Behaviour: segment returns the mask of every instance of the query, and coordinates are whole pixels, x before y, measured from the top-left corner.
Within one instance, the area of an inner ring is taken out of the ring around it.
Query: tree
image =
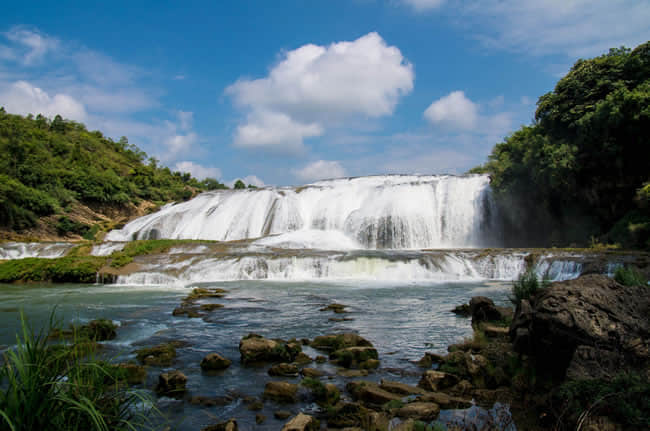
[[[591,235],[601,235],[609,231],[615,223],[636,207],[634,201],[637,191],[648,178],[648,159],[644,156],[650,137],[650,41],[632,50],[625,48],[612,49],[607,54],[588,60],[578,60],[566,76],[559,80],[553,91],[539,97],[534,124],[522,128],[495,146],[486,164],[474,170],[490,172],[493,187],[502,201],[516,196],[520,208],[525,209],[516,216],[539,227],[537,216],[550,217],[550,225],[546,230],[554,231],[566,241],[567,235],[578,233],[584,241]],[[549,238],[549,231],[540,235]]]
[[[245,183],[241,180],[239,179],[235,182],[234,187],[234,189],[245,189],[246,187]]]

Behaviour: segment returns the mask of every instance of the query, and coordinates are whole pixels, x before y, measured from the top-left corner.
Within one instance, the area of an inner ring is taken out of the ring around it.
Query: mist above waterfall
[[[303,248],[333,250],[366,249],[415,249],[501,246],[501,230],[487,175],[447,176],[423,176],[389,175],[320,181],[306,186],[220,191],[204,193],[187,202],[163,207],[159,212],[139,218],[127,224],[123,229],[110,232],[106,239],[112,241],[161,238],[229,241],[260,238],[259,244],[284,248]]]

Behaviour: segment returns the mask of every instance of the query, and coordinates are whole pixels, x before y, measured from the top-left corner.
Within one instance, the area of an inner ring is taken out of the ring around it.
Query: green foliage
[[[38,282],[42,281],[55,282],[92,283],[96,282],[96,274],[106,261],[106,257],[84,256],[75,257],[73,256],[68,256],[54,259],[40,258],[30,258],[11,260],[0,263],[0,283],[25,282]]]
[[[246,187],[245,183],[243,181],[239,180],[237,180],[234,185],[234,189],[245,189]]]
[[[534,270],[530,269],[520,275],[517,281],[513,282],[512,290],[512,294],[509,298],[514,305],[518,305],[523,299],[527,300],[542,288],[546,288],[550,285],[550,281],[545,277],[541,280],[539,280]]]
[[[9,114],[2,110],[0,114],[0,153],[4,155],[0,160],[0,225],[17,231],[35,226],[38,217],[52,214],[76,201],[89,205],[104,205],[123,206],[130,203],[136,204],[142,199],[161,202],[188,200],[195,192],[227,188],[214,179],[207,179],[200,182],[188,174],[183,174],[158,165],[156,159],[149,159],[146,165],[147,155],[123,137],[117,143],[96,131],[88,131],[84,125],[57,116],[52,121],[40,115],[25,117]]]
[[[59,235],[62,236],[66,235],[68,233],[72,233],[77,234],[83,236],[88,234],[91,229],[88,225],[72,220],[65,216],[60,216],[55,226]]]
[[[614,280],[623,285],[628,286],[647,286],[648,281],[646,279],[640,271],[633,267],[628,267],[622,266],[615,269]]]
[[[613,224],[636,206],[635,199],[647,202],[644,183],[648,181],[647,159],[644,155],[650,136],[650,41],[632,50],[621,48],[591,60],[578,60],[567,75],[558,82],[554,90],[539,98],[534,124],[523,127],[495,146],[485,165],[475,168],[473,172],[489,173],[498,198],[503,208],[510,211],[511,224],[520,228],[519,232],[539,230],[538,241],[543,242],[561,241],[565,244],[571,241],[585,242],[593,235],[601,235],[607,232]]]
[[[35,430],[119,430],[134,429],[149,424],[148,414],[137,405],[146,400],[143,395],[119,385],[110,368],[95,359],[87,349],[79,349],[76,344],[50,346],[43,332],[36,334],[27,324],[21,313],[22,325],[22,334],[17,336],[16,348],[7,352],[0,370],[0,430],[24,431]]]
[[[589,380],[570,381],[562,385],[554,396],[566,409],[572,422],[579,422],[589,416],[596,416],[603,415],[611,418],[622,425],[624,429],[650,429],[650,384],[646,377],[636,374],[621,374],[611,381],[595,379]]]

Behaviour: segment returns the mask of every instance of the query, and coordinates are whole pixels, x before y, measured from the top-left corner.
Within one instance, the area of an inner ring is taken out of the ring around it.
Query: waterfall
[[[110,241],[124,241],[161,238],[229,241],[259,238],[260,244],[285,248],[309,248],[333,250],[352,249],[409,249],[491,247],[500,245],[500,231],[497,213],[487,175],[448,176],[421,176],[389,175],[320,181],[306,186],[217,191],[204,193],[187,202],[165,206],[160,211],[137,219],[125,225],[123,229],[110,232],[106,239]]]

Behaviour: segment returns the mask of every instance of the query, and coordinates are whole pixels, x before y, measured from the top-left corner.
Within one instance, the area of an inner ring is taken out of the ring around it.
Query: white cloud
[[[267,77],[255,80],[241,79],[227,88],[226,93],[232,96],[236,105],[248,112],[245,124],[239,127],[235,136],[235,144],[241,146],[260,146],[290,152],[302,148],[303,139],[323,134],[327,126],[348,120],[352,117],[379,117],[392,114],[400,97],[413,89],[414,74],[412,65],[405,60],[398,48],[389,45],[376,33],[370,33],[356,40],[334,43],[327,46],[308,44],[283,54],[281,61],[271,69]]]
[[[178,120],[179,122],[179,126],[181,130],[189,130],[192,128],[193,122],[193,112],[179,110],[177,113]]]
[[[465,131],[473,130],[477,126],[478,120],[478,105],[473,102],[466,97],[463,91],[454,91],[449,94],[433,102],[424,112],[424,117],[433,124],[447,129]]]
[[[439,8],[445,3],[445,0],[400,0],[405,4],[410,6],[417,11],[426,11]]]
[[[304,150],[303,143],[303,138],[313,137],[322,135],[323,131],[322,127],[316,123],[306,124],[300,123],[292,119],[289,115],[282,113],[267,111],[257,111],[249,115],[247,124],[238,126],[234,141],[235,145],[240,147],[257,148],[295,153],[299,153]]]
[[[460,8],[465,20],[488,46],[540,55],[551,54],[563,54],[571,58],[600,55],[610,48],[623,45],[634,47],[646,41],[650,32],[650,2],[633,0],[475,0]]]
[[[25,81],[17,81],[0,92],[0,98],[1,102],[8,112],[24,115],[31,114],[41,114],[48,117],[52,117],[59,115],[67,119],[72,119],[81,122],[85,121],[87,117],[87,113],[83,104],[69,95],[60,93],[51,96],[45,91]]]
[[[59,43],[57,39],[44,35],[35,31],[19,27],[14,27],[5,33],[5,37],[27,51],[23,53],[22,60],[24,64],[28,65],[38,61],[43,58],[48,51],[54,50],[58,47]]]
[[[178,154],[188,152],[193,145],[197,142],[197,135],[192,132],[189,133],[184,135],[180,134],[176,134],[168,137],[164,142],[164,144],[167,148],[167,152],[161,156],[163,161],[173,160]]]
[[[194,177],[200,180],[207,178],[212,178],[219,179],[221,176],[221,172],[219,168],[213,167],[206,167],[191,161],[180,161],[175,164],[174,169],[176,171],[185,172],[189,173]]]
[[[309,164],[302,168],[294,171],[294,175],[301,181],[312,181],[326,179],[345,177],[346,173],[342,165],[337,161],[318,160]]]

